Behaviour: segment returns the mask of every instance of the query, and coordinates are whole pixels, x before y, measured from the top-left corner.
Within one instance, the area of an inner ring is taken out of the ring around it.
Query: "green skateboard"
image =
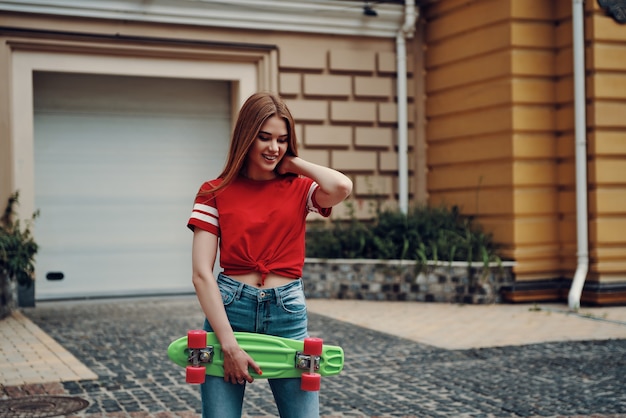
[[[316,391],[320,388],[321,376],[337,375],[342,371],[344,360],[344,354],[341,347],[328,345],[323,345],[323,341],[318,338],[309,338],[301,341],[254,333],[235,332],[235,336],[242,349],[247,352],[260,367],[262,371],[262,376],[251,371],[251,376],[255,378],[301,378],[301,390]],[[214,333],[200,330],[190,330],[187,335],[172,342],[168,348],[168,356],[174,363],[186,368],[186,382],[194,384],[203,383],[206,375],[223,377],[223,355],[219,341]]]

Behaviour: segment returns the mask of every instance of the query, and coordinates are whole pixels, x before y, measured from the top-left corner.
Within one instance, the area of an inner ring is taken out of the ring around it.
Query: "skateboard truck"
[[[296,367],[300,367],[300,363],[307,365],[308,362],[308,371],[303,373],[301,377],[301,389],[305,391],[319,391],[321,384],[321,375],[314,371],[319,369],[319,363],[323,348],[323,340],[319,338],[305,338],[303,348],[302,354],[298,353],[296,357]]]
[[[299,369],[307,370],[311,370],[311,361],[313,361],[314,370],[320,370],[320,356],[305,355],[303,352],[297,352],[295,359],[295,367]]]
[[[192,330],[188,332],[188,346],[189,350],[188,359],[188,363],[191,363],[186,368],[186,379],[187,383],[203,383],[205,379],[206,367],[200,365],[212,362],[214,354],[214,350],[212,346],[207,346],[206,332],[202,330]]]
[[[204,348],[195,348],[189,349],[188,361],[192,366],[196,367],[204,363],[212,363],[214,355],[214,350],[212,346],[208,346]]]

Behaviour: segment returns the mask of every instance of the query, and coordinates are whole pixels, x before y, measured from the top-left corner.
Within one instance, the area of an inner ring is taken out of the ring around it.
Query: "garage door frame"
[[[101,39],[90,41],[70,41],[63,39],[13,38],[6,42],[11,49],[10,118],[11,178],[12,189],[20,191],[19,217],[26,218],[35,210],[34,181],[34,126],[33,103],[33,71],[50,71],[156,77],[165,77],[229,81],[233,87],[231,102],[233,106],[231,114],[235,114],[245,99],[257,90],[276,91],[278,82],[277,50],[274,46],[260,45],[237,45],[170,42],[164,41],[145,42],[131,41],[125,44],[106,42]]]
[[[188,43],[177,41],[130,39],[126,43],[101,39],[55,39],[49,36],[45,38],[35,37],[12,37],[5,43],[9,48],[10,68],[9,93],[7,103],[9,107],[8,147],[3,147],[9,154],[9,165],[4,173],[9,183],[0,184],[0,188],[10,186],[9,190],[2,191],[5,195],[15,190],[20,190],[19,218],[26,219],[35,211],[35,166],[33,73],[38,71],[108,75],[225,81],[231,86],[231,112],[233,116],[249,95],[260,90],[277,91],[278,77],[277,50],[275,46],[259,45],[232,45],[197,42]]]

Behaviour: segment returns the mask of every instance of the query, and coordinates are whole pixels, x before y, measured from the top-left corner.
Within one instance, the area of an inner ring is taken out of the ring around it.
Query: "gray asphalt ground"
[[[310,335],[323,338],[325,343],[343,346],[346,356],[345,368],[339,376],[323,378],[320,395],[322,416],[328,417],[626,417],[626,339],[554,342],[498,347],[449,350],[428,345],[316,314],[310,313]],[[171,341],[185,335],[187,330],[201,327],[203,317],[194,296],[51,302],[38,303],[37,308],[24,310],[25,315],[97,375],[97,380],[58,383],[60,394],[75,396],[88,400],[91,405],[71,417],[135,417],[140,418],[197,417],[200,409],[198,386],[185,384],[184,369],[167,360],[166,349]],[[266,380],[258,380],[247,387],[244,411],[247,417],[270,417],[278,415]],[[42,386],[42,392],[50,392],[50,387]]]

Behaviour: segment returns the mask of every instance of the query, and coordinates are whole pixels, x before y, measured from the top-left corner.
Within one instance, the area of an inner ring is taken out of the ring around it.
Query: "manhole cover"
[[[40,418],[61,416],[76,412],[85,408],[89,405],[88,401],[77,397],[55,396],[36,396],[32,397],[15,398],[6,400],[0,400],[0,417],[7,418]]]

